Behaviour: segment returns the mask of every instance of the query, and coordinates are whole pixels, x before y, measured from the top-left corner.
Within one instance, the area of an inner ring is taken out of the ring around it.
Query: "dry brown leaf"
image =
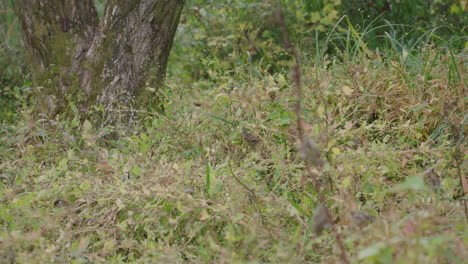
[[[109,175],[114,173],[114,171],[113,167],[106,163],[98,163],[96,167],[97,167],[97,171],[99,171],[106,175]]]

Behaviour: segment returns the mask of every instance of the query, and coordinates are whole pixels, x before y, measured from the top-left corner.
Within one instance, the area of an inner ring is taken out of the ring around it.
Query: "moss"
[[[91,63],[88,61],[87,61],[83,63],[83,68],[87,70],[92,70],[92,63]]]
[[[72,53],[75,49],[75,44],[70,37],[71,37],[69,33],[64,33],[59,30],[54,31],[54,37],[49,40],[47,44],[51,51],[51,62],[57,65],[70,66],[72,58]]]
[[[136,9],[142,1],[137,1],[127,4],[117,0],[114,4],[119,7],[120,11],[112,21],[104,26],[105,35],[98,46],[98,50],[93,50],[92,58],[81,57],[79,61],[75,61],[76,41],[84,36],[81,27],[68,31],[63,29],[61,22],[70,16],[70,11],[60,7],[64,5],[61,1],[51,0],[40,10],[32,10],[28,9],[29,15],[34,15],[39,25],[33,25],[35,33],[32,37],[32,61],[35,84],[44,87],[42,91],[37,93],[37,101],[41,106],[38,111],[49,112],[51,97],[47,95],[54,95],[53,99],[60,109],[60,113],[73,114],[69,108],[70,102],[82,109],[88,109],[92,106],[101,103],[107,106],[113,103],[128,106],[134,103],[128,101],[136,99],[139,105],[156,106],[161,101],[156,92],[141,89],[135,94],[130,94],[140,87],[144,87],[146,79],[137,78],[129,87],[117,86],[118,91],[110,91],[108,98],[101,97],[117,74],[126,74],[121,72],[117,72],[115,63],[113,59],[116,52],[125,52],[128,58],[133,52],[133,47],[129,45],[120,48],[120,42],[125,41],[121,36],[123,28],[127,26],[122,18],[137,11]],[[159,15],[153,18],[152,9],[145,11],[151,19],[151,25],[159,24]],[[160,88],[160,81],[149,80],[151,87]],[[145,74],[146,70],[136,69],[132,74]],[[83,79],[82,75],[86,77],[86,84],[81,83]],[[160,71],[157,70],[155,76],[161,77]],[[107,71],[116,73],[107,74]],[[156,6],[158,10],[163,7]],[[130,93],[122,90],[128,89]],[[106,76],[102,77],[105,70]]]
[[[137,8],[140,3],[140,1],[126,1],[125,4],[120,3],[116,4],[120,7],[118,8],[122,8],[121,12],[124,16],[128,15],[128,13]]]
[[[92,104],[96,102],[97,96],[101,94],[104,88],[104,84],[105,80],[103,80],[101,76],[103,72],[106,62],[110,60],[113,54],[112,52],[113,50],[114,32],[109,31],[109,32],[106,36],[102,41],[102,45],[100,47],[99,53],[100,55],[98,61],[94,63],[88,61],[83,64],[88,65],[91,67],[92,81],[93,86],[90,94],[88,97]]]
[[[67,108],[70,100],[77,100],[77,98],[83,98],[78,79],[75,73],[70,71],[73,61],[73,57],[76,44],[73,41],[70,33],[62,32],[57,26],[51,34],[50,38],[44,37],[41,43],[38,38],[33,43],[33,47],[39,50],[43,50],[43,56],[48,59],[43,59],[47,64],[44,69],[40,67],[40,63],[33,63],[36,83],[43,87],[43,90],[37,93],[36,97],[38,102],[38,110],[41,112],[46,112],[52,115],[57,111],[64,112],[67,116]],[[56,109],[50,109],[50,103],[47,98],[48,94],[53,94],[55,98]],[[67,87],[64,92],[63,87]]]
[[[47,33],[47,27],[44,25],[35,24],[33,27],[34,27],[34,31],[35,35],[39,37],[40,36],[45,36]]]

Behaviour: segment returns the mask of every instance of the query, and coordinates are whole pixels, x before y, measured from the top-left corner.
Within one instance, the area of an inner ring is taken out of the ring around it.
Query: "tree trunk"
[[[106,7],[103,18],[99,21],[93,0],[18,0],[17,11],[22,24],[24,39],[29,55],[34,86],[39,87],[35,97],[39,113],[44,113],[52,117],[59,113],[87,115],[93,106],[101,106],[105,112],[105,123],[113,123],[120,115],[117,109],[129,109],[133,104],[147,105],[156,101],[156,90],[161,87],[164,77],[168,58],[184,1],[180,0],[109,0]]]

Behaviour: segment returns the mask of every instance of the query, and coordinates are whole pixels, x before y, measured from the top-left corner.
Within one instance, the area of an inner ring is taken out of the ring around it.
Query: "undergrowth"
[[[163,113],[139,111],[140,125],[125,133],[108,128],[94,127],[88,119],[32,119],[28,86],[4,91],[16,99],[13,107],[2,115],[10,117],[0,125],[0,253],[6,263],[197,263],[338,263],[340,258],[334,234],[329,229],[318,235],[313,229],[313,218],[319,205],[316,189],[309,181],[303,183],[304,169],[298,150],[292,83],[287,67],[292,59],[283,51],[284,60],[275,72],[260,60],[243,61],[246,50],[232,50],[230,62],[223,61],[217,54],[206,57],[194,79],[174,68],[170,71],[163,94],[166,99]],[[347,31],[330,31],[327,45],[342,42],[334,55],[324,52],[316,34],[314,53],[302,52],[302,127],[323,151],[325,163],[320,179],[327,201],[352,263],[462,263],[465,258],[468,239],[465,210],[466,192],[468,188],[465,145],[466,109],[466,52],[421,41],[420,46],[372,51],[366,48],[364,37],[348,24]],[[259,137],[259,143],[248,143],[243,136],[243,129]],[[176,52],[171,60],[179,61],[181,53]],[[388,41],[397,44],[398,39],[388,36]],[[344,17],[336,23],[347,23]],[[120,134],[118,138],[107,135]]]
[[[222,263],[245,262],[323,262],[334,263],[338,261],[333,235],[326,233],[318,237],[311,230],[311,218],[317,203],[313,186],[299,187],[303,171],[295,146],[293,101],[287,75],[265,75],[261,77],[244,76],[245,80],[221,75],[217,77],[222,83],[206,89],[193,85],[188,87],[169,78],[165,114],[141,113],[142,125],[130,135],[116,140],[105,139],[106,131],[93,128],[89,121],[67,120],[40,120],[31,124],[27,106],[19,114],[25,115],[17,123],[3,126],[1,137],[1,199],[0,212],[2,256],[14,255],[18,263],[45,262],[171,262],[211,262]],[[461,60],[453,60],[450,55],[428,50],[424,57],[436,62],[431,70],[407,69],[398,62],[364,57],[358,64],[326,58],[319,64],[304,67],[304,129],[325,150],[328,163],[324,171],[328,200],[353,262],[388,263],[422,263],[461,262],[466,252],[466,222],[460,197],[454,146],[462,135],[466,119],[463,115],[464,100],[460,98],[464,83],[449,81],[446,63],[455,63],[452,67],[462,68]],[[376,217],[367,227],[356,226],[350,213],[358,210],[367,212]],[[241,128],[247,128],[262,139],[253,146],[243,141]],[[462,146],[461,158],[465,160],[466,152]],[[461,170],[466,174],[466,162]]]

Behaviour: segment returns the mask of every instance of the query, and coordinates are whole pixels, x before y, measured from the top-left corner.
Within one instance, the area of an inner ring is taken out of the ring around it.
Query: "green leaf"
[[[142,153],[146,153],[148,150],[149,149],[147,144],[143,141],[139,140],[138,142],[139,152]]]
[[[348,176],[344,178],[341,184],[341,185],[344,189],[348,188],[351,184],[351,178],[352,177]]]
[[[207,164],[206,167],[206,193],[208,198],[210,198],[210,193],[211,177],[211,168],[210,164]]]
[[[320,19],[320,13],[318,12],[312,12],[311,17],[311,22],[313,23],[317,23]]]
[[[450,14],[462,15],[463,14],[463,10],[456,4],[455,3],[451,5],[450,10]]]
[[[284,116],[282,117],[281,118],[279,124],[279,125],[284,126],[289,126],[291,124],[291,120],[288,118],[290,117]]]
[[[78,114],[78,110],[76,106],[73,102],[70,102],[69,105],[75,115]]]
[[[92,129],[92,125],[90,121],[89,120],[85,120],[83,124],[83,130],[86,132]]]
[[[423,175],[413,175],[415,176],[410,176],[406,178],[405,182],[401,183],[397,185],[392,188],[393,191],[412,190],[425,190],[428,188],[427,187],[422,176]]]
[[[133,167],[131,171],[131,174],[134,175],[140,176],[142,175],[142,171],[140,167],[136,165],[134,166]]]
[[[66,170],[68,167],[68,158],[64,158],[59,162],[58,167],[58,169],[61,170]]]
[[[221,121],[234,127],[237,127],[237,124],[229,121],[225,119],[209,113],[203,113],[205,114],[220,121]]]

